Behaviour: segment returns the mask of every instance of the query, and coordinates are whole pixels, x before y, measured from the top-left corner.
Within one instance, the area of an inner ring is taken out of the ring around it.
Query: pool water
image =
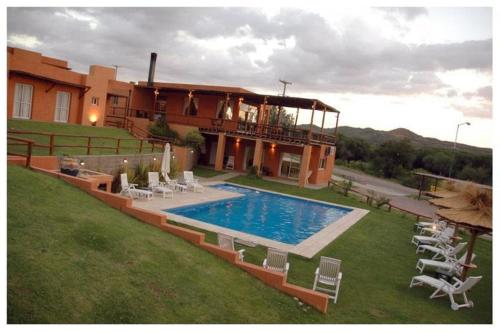
[[[194,205],[178,207],[164,210],[167,212],[226,228],[254,235],[288,244],[296,245],[352,211],[352,209],[295,198],[277,194],[255,190],[228,184],[211,185],[211,187],[221,190],[244,194],[240,197]]]

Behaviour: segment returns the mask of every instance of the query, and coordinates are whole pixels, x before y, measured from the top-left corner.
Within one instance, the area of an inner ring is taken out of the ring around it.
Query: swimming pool
[[[240,197],[194,205],[184,206],[163,210],[166,212],[226,228],[292,245],[298,244],[350,213],[352,209],[319,202],[302,199],[228,184],[211,185],[214,189],[238,193]]]

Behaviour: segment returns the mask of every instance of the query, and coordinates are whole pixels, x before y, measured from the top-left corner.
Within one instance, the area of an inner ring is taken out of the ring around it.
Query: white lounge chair
[[[450,227],[448,227],[441,231],[431,236],[415,235],[413,237],[411,241],[414,245],[418,246],[424,244],[431,244],[429,245],[440,243],[446,243],[450,242],[452,236],[453,236],[454,232],[454,228]]]
[[[414,286],[420,286],[426,284],[436,289],[430,296],[431,299],[448,295],[451,303],[451,308],[455,311],[463,307],[473,307],[474,305],[472,301],[467,298],[466,292],[468,291],[482,279],[482,276],[470,277],[463,282],[456,278],[453,278],[455,282],[453,285],[443,279],[438,279],[425,275],[418,276],[414,276],[411,281],[410,288]],[[464,303],[460,304],[455,301],[454,296],[460,294],[463,296]]]
[[[437,221],[431,225],[422,227],[420,229],[420,234],[423,235],[427,233],[428,234],[432,235],[440,232],[446,228],[447,227],[447,223],[444,221]]]
[[[186,184],[187,188],[195,192],[202,192],[204,191],[204,187],[200,184],[199,184],[197,179],[195,179],[192,171],[184,171],[184,181]]]
[[[121,190],[120,194],[128,195],[129,197],[133,199],[140,198],[144,198],[148,200],[151,200],[154,194],[150,191],[139,189],[136,188],[137,184],[129,184],[128,182],[128,178],[126,173],[122,173],[120,176],[121,186]]]
[[[265,258],[262,265],[265,269],[267,269],[278,272],[284,273],[286,279],[288,271],[290,266],[287,260],[288,253],[272,248],[268,248],[266,260]]]
[[[431,222],[425,221],[420,221],[415,224],[415,226],[418,232],[421,232],[421,229],[426,228],[432,228],[434,227],[439,228],[442,226],[443,228],[446,227],[447,223],[446,221],[436,219]]]
[[[231,236],[219,233],[218,235],[217,233],[219,247],[220,247],[227,250],[235,251],[239,253],[239,260],[243,262],[244,256],[244,249],[239,249],[241,250],[236,251],[234,245],[234,238]]]
[[[435,246],[431,245],[419,245],[417,248],[416,253],[422,253],[428,251],[434,253],[432,259],[436,260],[443,257],[447,258],[451,258],[456,260],[457,254],[465,248],[468,242],[463,242],[453,246],[447,245],[447,244]]]
[[[427,268],[435,268],[433,269],[438,270],[444,271],[448,273],[452,273],[458,276],[461,275],[465,261],[467,253],[465,253],[459,260],[455,260],[447,257],[445,261],[441,261],[429,259],[420,259],[417,261],[416,268],[421,274]],[[475,259],[476,255],[472,253],[471,259],[471,263]]]
[[[177,184],[177,180],[170,179],[168,174],[166,172],[164,175],[165,184],[169,187],[174,190],[175,189]]]
[[[319,267],[315,270],[315,279],[313,285],[313,290],[317,290],[326,292],[330,295],[328,296],[333,299],[334,303],[337,303],[340,285],[342,277],[342,273],[340,271],[341,260],[336,259],[322,256],[320,259]],[[319,287],[318,284],[323,284],[328,286],[332,288]]]
[[[234,170],[234,164],[235,160],[234,156],[228,156],[228,159],[226,165],[226,169]]]
[[[152,189],[153,193],[158,193],[162,194],[163,198],[164,198],[168,197],[173,198],[173,191],[171,188],[167,187],[166,183],[162,182],[159,181],[159,173],[157,172],[148,172],[148,184],[151,189]]]

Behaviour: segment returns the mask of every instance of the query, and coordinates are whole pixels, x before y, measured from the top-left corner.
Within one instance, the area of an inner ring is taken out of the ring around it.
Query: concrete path
[[[362,193],[369,194],[370,189],[377,194],[389,198],[391,204],[397,207],[426,216],[433,217],[437,208],[429,203],[427,200],[417,200],[411,197],[418,194],[418,190],[404,186],[388,180],[368,175],[360,171],[336,166],[333,175],[334,180],[338,180],[351,179],[353,182],[353,187]]]

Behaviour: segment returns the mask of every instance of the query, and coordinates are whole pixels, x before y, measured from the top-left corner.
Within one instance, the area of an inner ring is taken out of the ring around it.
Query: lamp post
[[[459,123],[457,126],[456,134],[453,149],[453,157],[452,161],[450,165],[449,174],[450,179],[451,177],[451,175],[454,164],[456,157],[456,150],[458,135],[459,130],[460,126],[465,125],[471,126],[470,125],[472,124],[469,122],[462,122],[464,123]]]

